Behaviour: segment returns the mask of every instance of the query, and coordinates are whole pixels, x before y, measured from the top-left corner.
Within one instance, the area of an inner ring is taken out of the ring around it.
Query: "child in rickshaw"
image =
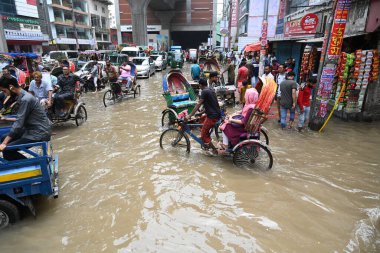
[[[131,66],[126,63],[128,62],[123,62],[123,64],[119,67],[120,73],[119,80],[126,80],[128,81],[125,87],[127,90],[131,89],[133,80],[133,77],[131,73]]]

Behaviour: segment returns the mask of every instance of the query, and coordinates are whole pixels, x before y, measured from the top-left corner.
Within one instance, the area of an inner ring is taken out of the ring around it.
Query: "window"
[[[98,7],[95,3],[94,8],[96,12],[98,9]]]
[[[0,14],[4,15],[8,15],[12,16],[16,15],[15,1],[5,0],[0,0]]]
[[[106,8],[102,7],[102,13],[105,13],[105,9]]]

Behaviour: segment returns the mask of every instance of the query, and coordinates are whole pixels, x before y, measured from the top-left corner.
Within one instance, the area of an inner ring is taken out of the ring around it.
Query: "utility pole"
[[[79,50],[78,33],[77,35],[76,21],[74,9],[74,0],[71,0],[72,14],[72,18],[73,24],[74,34],[76,42],[76,50]]]
[[[261,40],[260,60],[259,67],[259,76],[263,76],[262,75],[264,71],[264,60],[266,52],[267,40],[267,36],[268,18],[268,12],[269,0],[265,0],[264,5],[264,13],[262,25],[261,37],[260,42]]]
[[[6,40],[4,30],[2,18],[2,16],[0,16],[0,52],[8,52],[8,49]]]
[[[230,35],[232,34],[231,31],[232,13],[233,15],[232,10],[232,0],[229,0],[229,9],[230,13],[229,17],[228,32],[227,39],[228,37],[228,47],[227,51],[230,51],[231,43],[232,36]]]

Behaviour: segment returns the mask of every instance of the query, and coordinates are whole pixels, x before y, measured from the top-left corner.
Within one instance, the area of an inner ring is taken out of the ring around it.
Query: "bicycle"
[[[239,167],[258,168],[261,170],[268,170],[272,168],[273,164],[273,157],[268,145],[260,141],[261,124],[266,120],[266,117],[256,112],[251,114],[250,121],[252,123],[246,126],[247,132],[245,136],[241,136],[240,142],[234,146],[230,146],[225,152],[226,156],[232,156],[234,164]],[[177,119],[175,124],[178,128],[169,128],[162,133],[159,140],[161,149],[168,150],[176,150],[186,154],[190,153],[190,137],[198,143],[200,144],[202,149],[207,149],[201,139],[193,133],[194,129],[202,128],[202,124],[196,123],[188,123],[182,120]]]

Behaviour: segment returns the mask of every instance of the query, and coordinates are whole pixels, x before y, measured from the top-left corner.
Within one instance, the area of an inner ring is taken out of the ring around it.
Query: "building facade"
[[[191,46],[195,44],[199,45],[202,42],[207,42],[208,38],[211,37],[217,23],[216,15],[217,1],[207,0],[196,0],[176,1],[174,9],[166,8],[160,8],[160,4],[166,1],[152,0],[148,6],[146,14],[147,20],[148,44],[152,46],[158,44],[161,37],[167,38],[167,44],[178,44],[186,48],[190,46],[188,36],[195,41]],[[132,33],[132,15],[128,0],[115,0],[115,9],[116,23],[121,24],[118,28],[119,32],[119,44],[124,43],[129,44],[133,44]],[[213,41],[214,47],[217,41]]]
[[[8,49],[8,51],[27,52],[32,52],[42,54],[43,52],[43,47],[47,46],[49,41],[48,30],[48,23],[43,5],[36,1],[28,1],[16,0],[12,1],[6,0],[0,0],[0,13],[2,20],[4,33]]]
[[[110,44],[109,29],[109,14],[108,5],[113,4],[109,1],[105,0],[46,0],[50,23],[51,35],[51,44],[59,50],[71,49],[76,50],[101,49],[105,48]]]

